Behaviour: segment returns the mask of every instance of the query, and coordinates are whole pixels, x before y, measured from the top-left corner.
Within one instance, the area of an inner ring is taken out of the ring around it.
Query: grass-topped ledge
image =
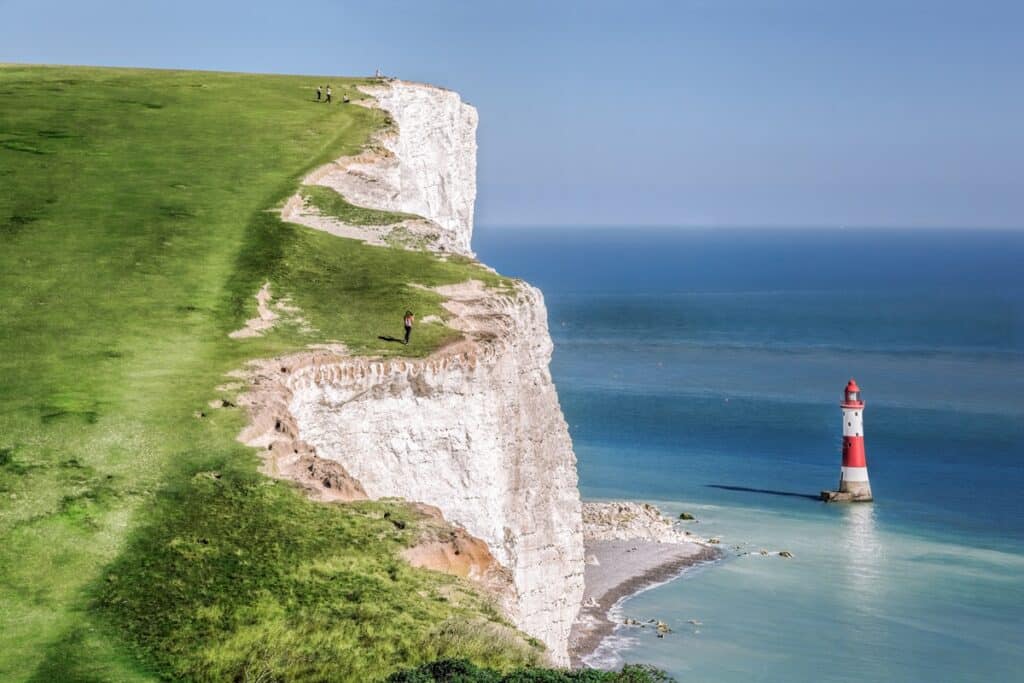
[[[302,186],[300,193],[304,200],[324,214],[335,217],[348,224],[366,226],[372,225],[376,226],[391,225],[399,223],[405,220],[422,220],[420,216],[408,213],[386,211],[355,206],[346,201],[342,195],[329,188],[312,185]]]

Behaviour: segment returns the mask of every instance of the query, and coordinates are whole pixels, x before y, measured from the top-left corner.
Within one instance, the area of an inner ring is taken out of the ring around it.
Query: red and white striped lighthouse
[[[859,387],[852,377],[845,388],[841,405],[843,420],[843,438],[841,475],[838,491],[822,491],[822,498],[827,501],[872,501],[872,495],[868,475],[864,443],[863,417],[864,405]]]

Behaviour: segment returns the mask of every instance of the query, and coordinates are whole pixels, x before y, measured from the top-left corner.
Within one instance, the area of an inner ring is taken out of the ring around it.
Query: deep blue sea
[[[667,620],[676,632],[661,640],[648,630],[620,629],[594,662],[638,661],[658,665],[684,681],[935,681],[1024,680],[1024,232],[965,230],[875,230],[491,228],[479,228],[473,245],[484,262],[539,286],[545,293],[555,350],[552,371],[578,456],[581,490],[587,499],[628,498],[654,502],[670,515],[689,510],[699,518],[694,533],[721,537],[726,559],[629,599],[620,607],[623,615]],[[838,483],[841,431],[839,396],[848,378],[855,377],[865,396],[865,442],[875,503],[827,506],[812,497]],[[759,555],[759,549],[792,551],[793,559]]]

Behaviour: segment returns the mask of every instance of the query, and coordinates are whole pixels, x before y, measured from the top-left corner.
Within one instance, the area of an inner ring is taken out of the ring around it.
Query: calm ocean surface
[[[699,519],[694,533],[720,537],[729,554],[723,561],[625,601],[623,615],[666,620],[676,631],[660,641],[651,631],[622,629],[598,658],[607,665],[623,660],[653,663],[686,681],[929,681],[1024,680],[1024,233],[973,231],[518,229],[479,228],[473,245],[484,262],[544,289],[555,350],[552,370],[579,460],[581,490],[586,498],[631,498],[656,502],[666,513],[693,512]],[[875,504],[827,506],[808,497],[839,482],[840,390],[853,375],[866,397],[865,440]],[[793,551],[791,560],[756,553],[761,549]]]

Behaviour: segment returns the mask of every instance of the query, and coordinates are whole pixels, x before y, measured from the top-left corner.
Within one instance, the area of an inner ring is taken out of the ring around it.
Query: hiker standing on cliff
[[[404,327],[405,331],[404,344],[408,345],[414,321],[414,316],[412,312],[407,310],[405,314],[404,321]]]
[[[316,89],[316,102],[320,102],[322,98],[322,89],[320,85],[318,85]]]
[[[329,104],[331,103],[332,95],[332,90],[330,85],[328,85],[326,89],[326,103]]]

